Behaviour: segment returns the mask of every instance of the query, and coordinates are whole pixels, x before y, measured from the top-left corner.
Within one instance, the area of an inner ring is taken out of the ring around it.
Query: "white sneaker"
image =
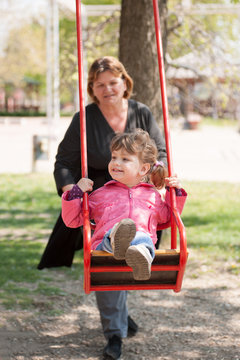
[[[134,280],[148,280],[151,276],[151,265],[153,260],[151,255],[149,251],[145,245],[141,244],[137,245],[133,245],[128,247],[125,258],[126,262],[133,270],[133,276]]]
[[[128,248],[131,242],[134,238],[136,234],[136,227],[135,222],[131,219],[127,218],[122,220],[118,223],[114,225],[110,234],[111,246],[112,246],[114,258],[118,259],[119,260],[125,259],[125,255]]]

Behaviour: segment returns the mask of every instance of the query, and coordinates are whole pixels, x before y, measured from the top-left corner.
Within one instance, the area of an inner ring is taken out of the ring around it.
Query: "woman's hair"
[[[150,169],[145,180],[147,182],[152,182],[157,189],[161,189],[164,185],[167,174],[167,170],[162,162],[157,162],[158,151],[156,146],[154,140],[152,140],[147,132],[141,129],[137,129],[131,133],[120,133],[115,136],[112,140],[110,147],[111,152],[116,151],[122,149],[126,150],[129,154],[133,154],[138,156],[139,160],[143,163],[150,163]]]
[[[98,78],[99,74],[104,73],[102,72],[108,71],[112,72],[114,76],[122,78],[126,83],[126,88],[127,88],[124,93],[123,97],[127,99],[131,96],[133,88],[133,80],[128,74],[124,66],[119,60],[114,57],[109,56],[105,56],[97,59],[93,62],[90,68],[88,73],[88,77],[87,90],[89,95],[94,102],[98,103],[98,99],[94,96],[93,89],[93,85],[94,81]]]

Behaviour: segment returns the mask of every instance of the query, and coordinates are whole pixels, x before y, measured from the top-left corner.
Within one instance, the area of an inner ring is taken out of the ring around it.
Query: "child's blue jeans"
[[[152,257],[153,259],[155,255],[155,248],[152,241],[151,237],[147,234],[141,231],[137,231],[135,236],[130,245],[137,245],[141,244],[145,245],[148,249]],[[110,234],[112,229],[110,229],[104,236],[104,237],[101,243],[97,246],[96,250],[102,250],[111,253],[113,252],[110,240]]]

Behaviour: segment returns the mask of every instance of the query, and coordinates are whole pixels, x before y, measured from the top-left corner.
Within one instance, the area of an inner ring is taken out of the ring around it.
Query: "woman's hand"
[[[171,177],[167,177],[165,178],[165,182],[166,186],[173,187],[180,189],[181,187],[181,185],[179,179],[178,179],[176,174],[172,175]]]
[[[92,180],[87,178],[81,178],[78,182],[77,184],[82,191],[85,192],[92,191],[93,187],[93,183],[94,184]]]

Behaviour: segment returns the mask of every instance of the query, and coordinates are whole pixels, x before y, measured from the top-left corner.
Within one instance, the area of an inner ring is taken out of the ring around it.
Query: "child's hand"
[[[93,187],[93,181],[91,179],[85,178],[81,178],[78,182],[77,184],[82,191],[85,192],[92,191]]]
[[[181,185],[179,179],[178,179],[176,174],[172,175],[171,177],[167,177],[165,178],[165,182],[166,186],[173,187],[180,189],[181,187]]]

